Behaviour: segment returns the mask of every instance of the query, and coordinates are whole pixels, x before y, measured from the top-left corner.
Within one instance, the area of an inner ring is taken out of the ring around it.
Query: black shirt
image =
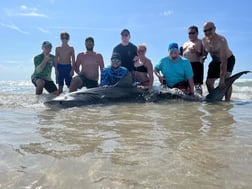
[[[121,66],[125,67],[130,71],[132,71],[134,67],[134,60],[133,60],[136,55],[137,57],[137,48],[134,44],[130,43],[126,46],[124,46],[121,44],[117,45],[113,50],[113,54],[115,52],[120,54],[122,63]]]

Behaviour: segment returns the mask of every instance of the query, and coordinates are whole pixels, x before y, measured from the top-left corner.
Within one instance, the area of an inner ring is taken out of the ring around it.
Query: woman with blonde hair
[[[151,90],[152,90],[153,86],[153,79],[154,81],[153,74],[153,66],[151,60],[145,56],[147,48],[146,44],[139,44],[137,50],[137,55],[134,59],[135,63],[134,64],[134,77],[135,81],[139,83],[139,85],[141,88],[145,88]]]

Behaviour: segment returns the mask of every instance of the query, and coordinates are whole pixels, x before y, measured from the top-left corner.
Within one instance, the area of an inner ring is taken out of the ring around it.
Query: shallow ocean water
[[[213,104],[175,100],[163,103],[147,103],[143,104],[131,103],[116,104],[107,106],[99,105],[57,110],[52,110],[44,106],[43,101],[51,96],[43,95],[39,98],[34,95],[33,86],[28,82],[12,82],[21,88],[12,89],[13,84],[1,83],[0,106],[0,187],[5,189],[14,188],[106,188],[173,188],[177,189],[186,188],[198,189],[205,188],[213,189],[220,188],[252,188],[252,130],[251,126],[252,116],[251,88],[249,84],[237,83],[234,87],[233,100],[229,103],[224,102]]]

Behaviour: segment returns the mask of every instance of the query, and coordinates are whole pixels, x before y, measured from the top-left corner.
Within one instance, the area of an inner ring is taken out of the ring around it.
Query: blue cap
[[[170,43],[168,49],[169,51],[178,50],[178,44],[173,42],[174,43]]]

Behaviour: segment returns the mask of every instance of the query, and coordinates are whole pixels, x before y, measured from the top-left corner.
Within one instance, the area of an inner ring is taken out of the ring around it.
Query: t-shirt
[[[102,86],[107,85],[113,85],[117,83],[121,79],[128,74],[128,69],[124,67],[120,66],[120,67],[115,69],[110,66],[110,67],[103,69],[101,73],[101,81],[100,85]]]
[[[162,75],[165,76],[167,85],[171,87],[178,83],[189,79],[193,77],[193,73],[191,65],[188,59],[185,58],[181,56],[180,55],[177,61],[178,62],[174,62],[169,58],[171,57],[166,57],[160,60],[160,61],[154,68],[155,70],[160,71],[161,71]]]
[[[130,71],[132,71],[134,66],[134,60],[133,60],[136,55],[137,57],[137,48],[134,44],[130,43],[126,46],[125,46],[121,44],[117,45],[113,50],[113,53],[115,53],[115,52],[120,54],[121,58],[121,66],[125,67]]]
[[[41,70],[39,66],[42,62],[44,58],[44,54],[42,54],[44,53],[40,54],[34,57],[34,62],[35,68],[34,72],[31,77],[32,79],[36,77],[38,77],[45,80],[50,81],[52,81],[51,76],[52,69],[54,62],[54,57],[55,59],[54,55],[48,55],[50,56],[50,60],[47,63],[43,70]]]

